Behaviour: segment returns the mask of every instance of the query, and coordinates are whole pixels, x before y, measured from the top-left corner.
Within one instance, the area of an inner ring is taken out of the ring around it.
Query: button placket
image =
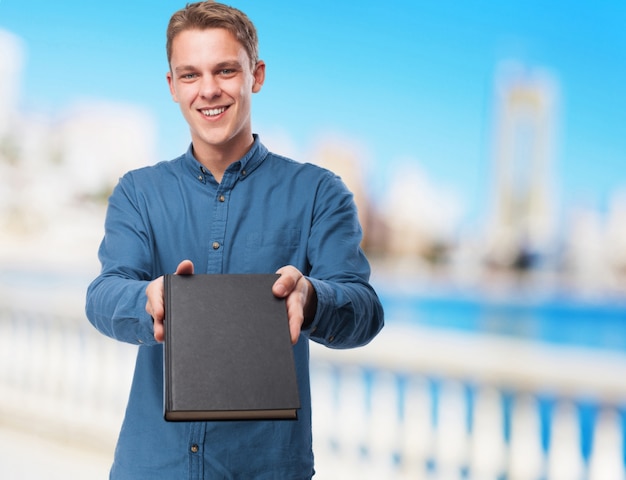
[[[188,446],[189,464],[190,471],[189,474],[189,478],[203,478],[203,454],[204,452],[202,443],[206,432],[206,426],[201,422],[192,422]]]
[[[227,171],[223,178],[213,199],[213,215],[209,248],[210,250],[208,268],[208,273],[220,273],[222,270],[222,264],[225,246],[224,241],[227,220],[228,208],[229,186],[232,182],[231,178],[232,174]]]

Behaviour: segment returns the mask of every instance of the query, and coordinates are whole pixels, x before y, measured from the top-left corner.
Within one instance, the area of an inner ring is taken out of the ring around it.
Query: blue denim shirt
[[[366,345],[383,326],[383,311],[376,294],[368,282],[371,268],[359,246],[362,234],[352,196],[337,176],[319,167],[296,162],[268,152],[256,136],[252,149],[240,160],[230,165],[219,184],[193,156],[191,148],[181,157],[127,173],[120,180],[109,199],[104,238],[98,251],[103,270],[88,288],[86,310],[90,322],[104,335],[140,346],[125,419],[120,433],[111,472],[112,479],[304,479],[313,476],[308,348],[309,339],[336,349]],[[152,320],[145,310],[147,283],[166,273],[173,273],[182,259],[191,259],[197,273],[272,273],[284,265],[293,265],[306,275],[316,289],[318,304],[315,318],[294,347],[301,406],[297,421],[167,422],[163,419],[163,347],[154,340]]]

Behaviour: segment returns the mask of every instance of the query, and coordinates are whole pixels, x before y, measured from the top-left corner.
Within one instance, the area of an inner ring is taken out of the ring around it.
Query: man
[[[352,196],[337,176],[316,166],[297,163],[269,152],[251,131],[251,95],[260,91],[265,79],[265,63],[258,59],[256,29],[243,12],[215,2],[192,3],[172,16],[167,31],[168,83],[172,97],[190,126],[191,148],[179,158],[127,173],[120,180],[109,200],[104,238],[98,251],[103,270],[88,288],[86,310],[89,319],[99,331],[118,340],[140,345],[130,396],[111,471],[112,479],[310,479],[313,473],[308,352],[309,339],[337,349],[367,344],[383,326],[383,310],[369,282],[369,265],[360,248],[361,232]],[[296,364],[301,405],[297,421],[166,422],[163,418],[163,275],[167,273],[188,274],[195,273],[281,273],[273,288],[274,295],[285,299]]]

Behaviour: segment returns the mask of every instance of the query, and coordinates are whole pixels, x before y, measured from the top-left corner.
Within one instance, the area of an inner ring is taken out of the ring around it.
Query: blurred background
[[[340,353],[311,346],[317,467],[319,479],[408,478],[624,479],[625,474],[626,266],[626,3],[619,1],[474,1],[255,2],[243,0],[230,3],[246,12],[259,30],[261,56],[267,63],[266,85],[254,98],[253,128],[270,149],[298,160],[320,164],[340,174],[355,195],[365,234],[363,244],[374,268],[372,280],[385,306],[388,327],[367,347]],[[113,1],[103,3],[0,0],[0,472],[3,478],[106,478],[132,375],[135,349],[97,334],[83,314],[85,288],[98,271],[97,253],[109,193],[125,171],[176,157],[187,149],[190,134],[166,85],[165,31],[170,15],[185,2]]]

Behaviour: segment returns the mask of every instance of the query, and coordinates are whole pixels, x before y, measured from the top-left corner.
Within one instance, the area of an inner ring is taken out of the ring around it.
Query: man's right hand
[[[152,317],[154,326],[154,337],[157,342],[164,342],[164,328],[163,324],[164,314],[164,288],[163,275],[149,283],[146,289],[147,300],[145,310]],[[189,260],[183,260],[177,267],[175,274],[180,275],[189,275],[194,273],[194,264]]]

